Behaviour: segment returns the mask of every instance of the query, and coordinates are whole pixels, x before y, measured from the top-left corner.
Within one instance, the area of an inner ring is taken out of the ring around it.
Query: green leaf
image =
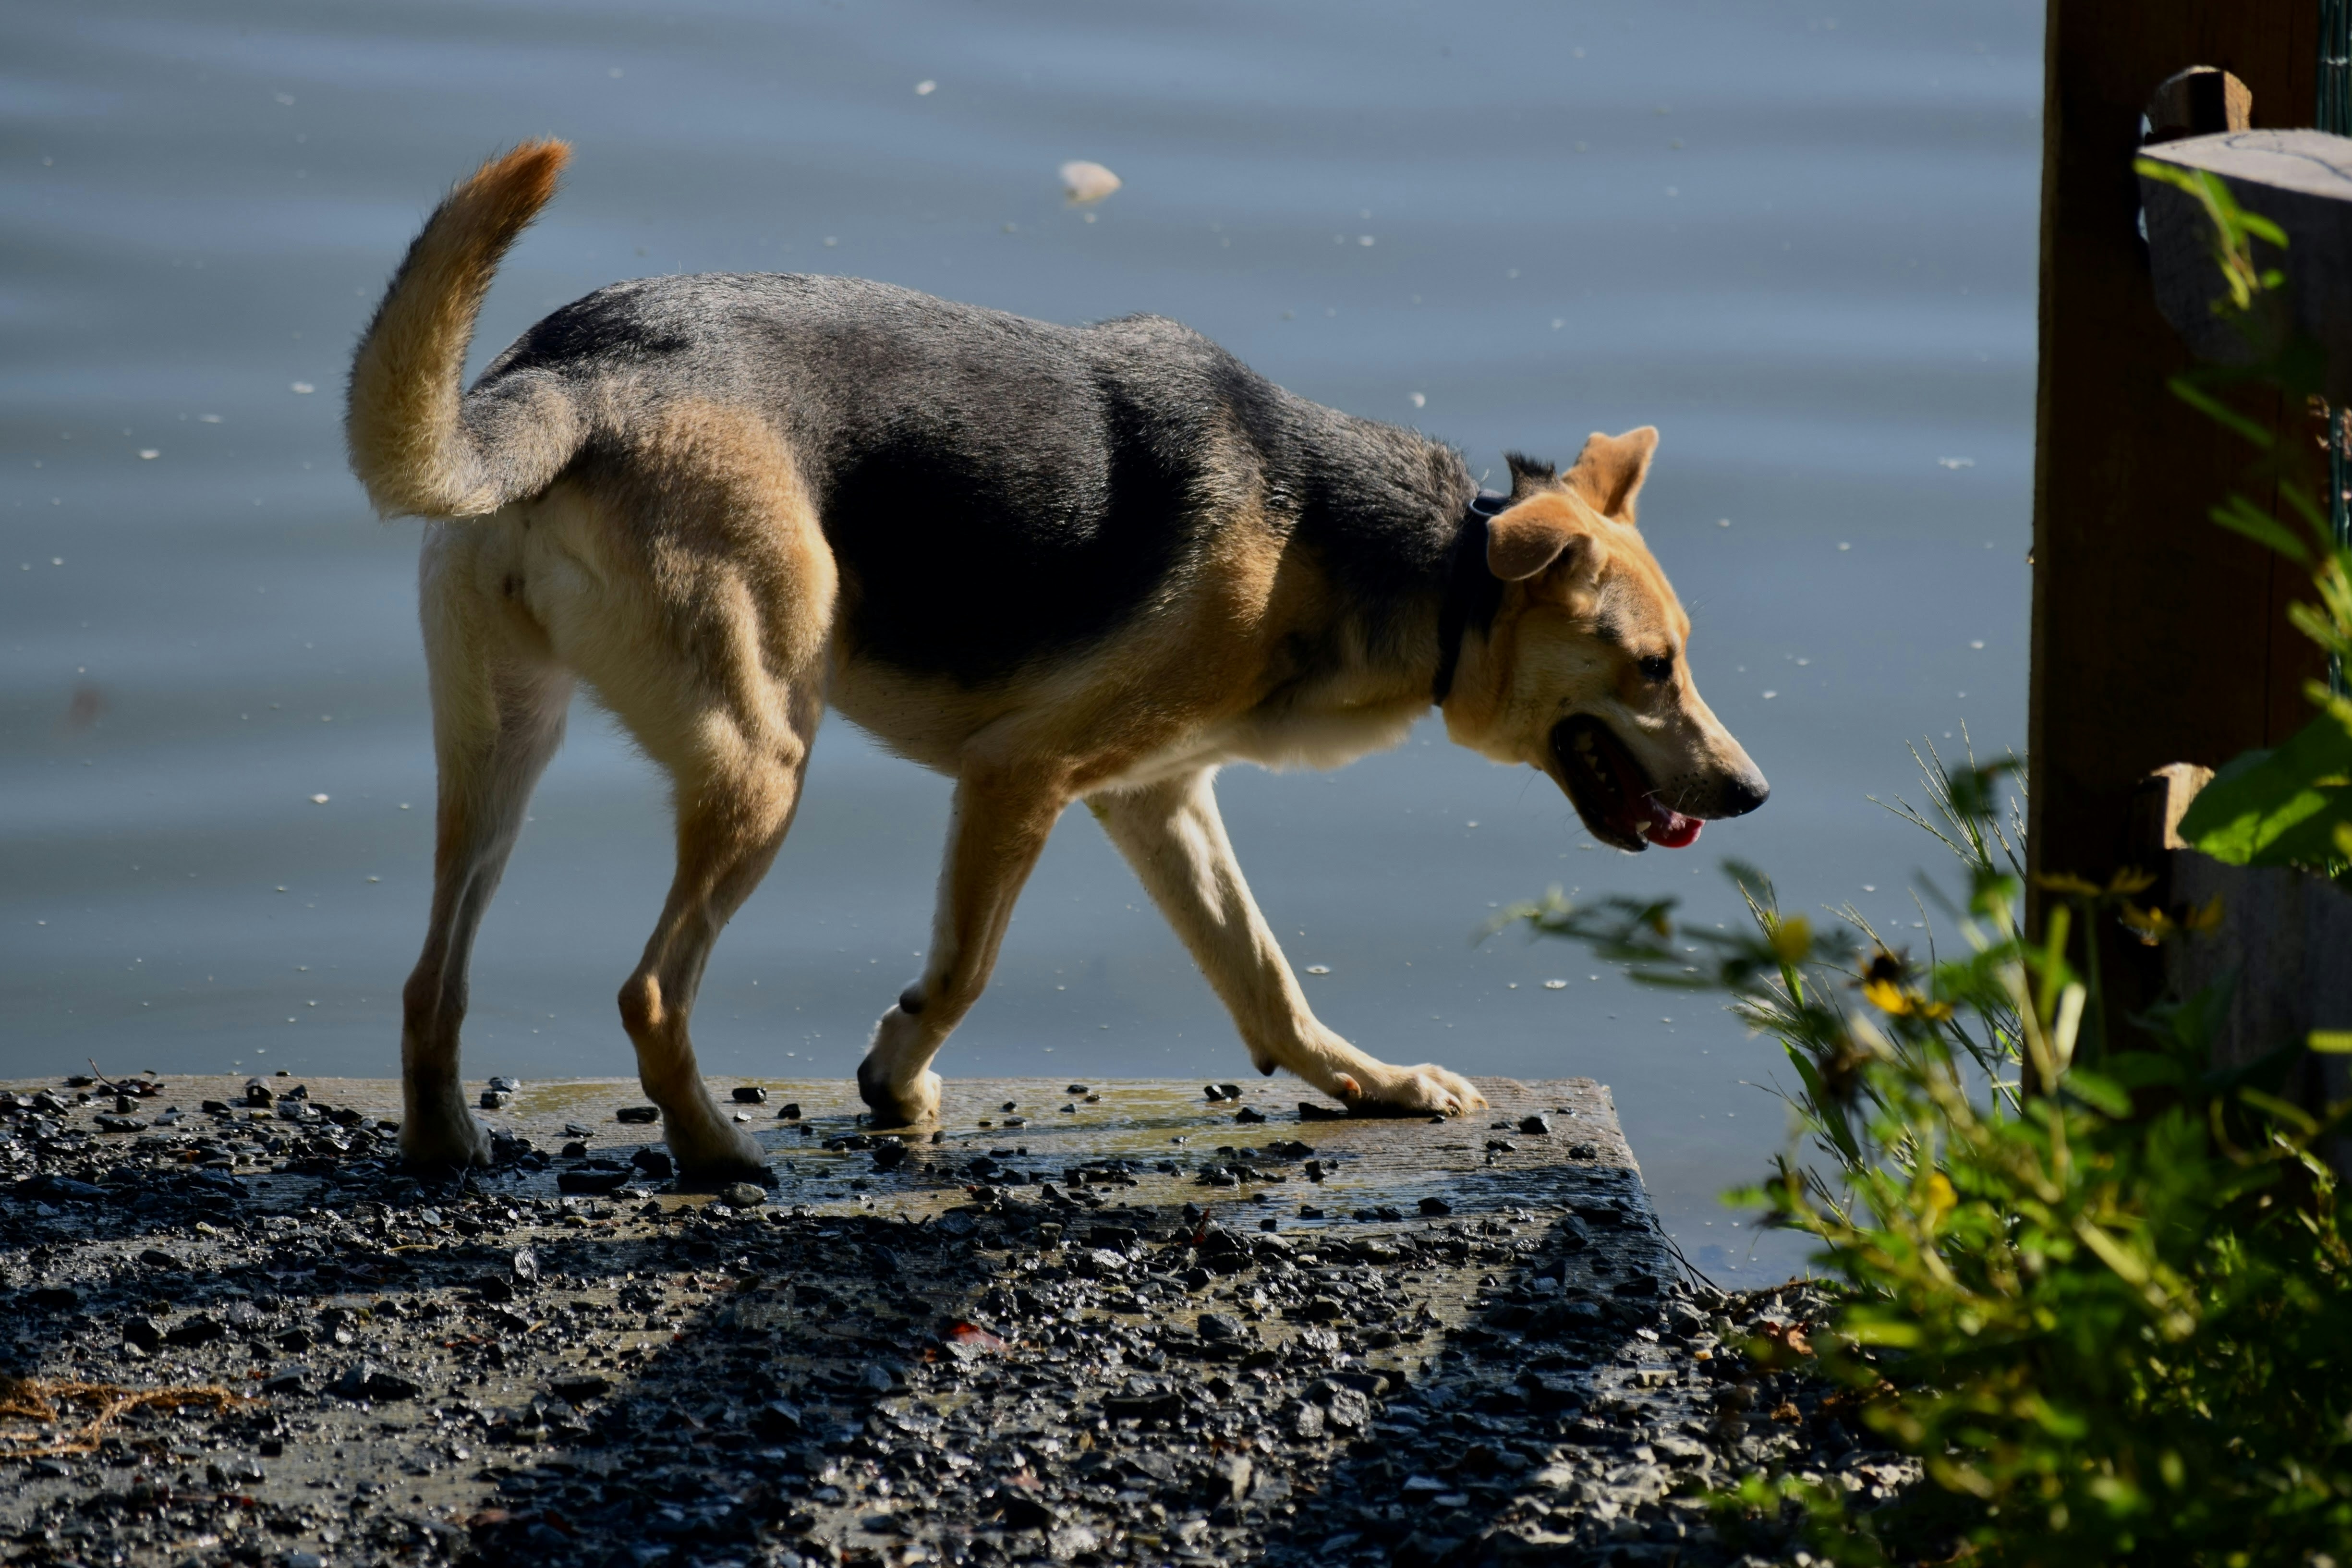
[[[2193,801],[2179,825],[2182,837],[2200,851],[2231,865],[2323,864],[2334,855],[2336,826],[2352,821],[2352,731],[2331,716],[2323,714],[2274,751],[2247,752],[2224,766]]]
[[[2168,379],[2168,386],[2177,396],[2263,450],[2269,450],[2274,444],[2274,437],[2271,431],[2225,405],[2186,377],[2178,376]]]
[[[1843,1331],[1859,1344],[1895,1348],[1906,1348],[1920,1344],[1924,1336],[1920,1326],[1909,1322],[1865,1320],[1858,1316],[1850,1319],[1843,1325]]]
[[[2187,1083],[2191,1076],[2181,1063],[2164,1052],[2150,1050],[2128,1050],[2115,1052],[2101,1064],[2105,1077],[2126,1090],[2159,1086],[2179,1086]],[[2073,1086],[2082,1076],[2077,1072],[2065,1080]]]
[[[2210,520],[2224,528],[2239,533],[2301,564],[2309,564],[2311,553],[2301,539],[2241,493],[2232,492],[2223,503],[2210,510]]]
[[[2132,1104],[2129,1093],[2113,1078],[2076,1068],[2068,1073],[2063,1080],[2063,1088],[2084,1102],[2111,1117],[2120,1119],[2131,1115]]]
[[[2201,1066],[2210,1059],[2212,1041],[2226,1020],[2238,979],[2237,972],[2231,969],[2193,994],[2179,1002],[2159,1002],[2133,1021],[2165,1042],[2177,1060]]]
[[[2307,1133],[2317,1131],[2318,1123],[2310,1114],[2291,1101],[2255,1088],[2241,1088],[2238,1097],[2245,1103],[2303,1130]]]

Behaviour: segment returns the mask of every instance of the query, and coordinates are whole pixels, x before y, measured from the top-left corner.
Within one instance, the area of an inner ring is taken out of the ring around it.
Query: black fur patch
[[[663,321],[640,300],[642,284],[612,285],[563,306],[532,325],[484,372],[485,387],[494,376],[554,366],[577,369],[584,363],[624,364],[677,353],[688,346],[689,338],[674,323]]]
[[[908,669],[947,674],[969,685],[1009,675],[1026,663],[1098,638],[1130,617],[1173,565],[1190,534],[1186,475],[1162,459],[1129,409],[1071,406],[1033,442],[1000,439],[1013,433],[961,425],[903,430],[864,450],[836,474],[824,510],[826,533],[853,584],[850,638],[863,655]]]
[[[538,323],[495,362],[467,399],[466,416],[489,445],[500,422],[523,416],[525,389],[562,380],[586,403],[595,382],[625,371],[625,398],[701,397],[759,409],[789,440],[821,508],[823,528],[842,568],[849,642],[863,657],[977,685],[1070,653],[1132,621],[1243,508],[1314,555],[1352,616],[1378,640],[1442,593],[1457,521],[1475,489],[1459,455],[1412,432],[1347,416],[1289,395],[1188,328],[1157,317],[1132,317],[1073,330],[856,279],[792,275],[711,275],[635,280],[584,297]]]
[[[1506,452],[1506,461],[1513,481],[1509,498],[1517,501],[1538,489],[1548,487],[1557,480],[1556,465],[1516,452]]]

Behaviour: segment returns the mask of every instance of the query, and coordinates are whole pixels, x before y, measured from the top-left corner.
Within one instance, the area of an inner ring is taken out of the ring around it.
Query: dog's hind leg
[[[438,1166],[488,1163],[489,1140],[465,1103],[460,1067],[460,1030],[467,1006],[470,957],[476,933],[514,846],[532,788],[561,742],[572,683],[509,619],[510,612],[474,589],[482,536],[444,535],[426,547],[423,573],[423,606],[438,772],[434,889],[427,935],[421,956],[404,990],[402,1152],[413,1163]]]
[[[700,1079],[688,1026],[712,944],[770,867],[792,823],[823,707],[837,576],[790,450],[757,416],[723,406],[677,402],[635,428],[629,460],[551,512],[544,611],[554,645],[672,778],[677,865],[659,919],[617,1000],[646,1093],[662,1110],[666,1139],[685,1173],[702,1181],[758,1175],[765,1170],[761,1145],[719,1110]]]
[[[992,970],[1020,889],[1038,859],[1068,795],[1061,781],[975,767],[959,779],[926,973],[881,1018],[867,1054],[857,1069],[858,1089],[878,1126],[910,1125],[937,1118],[940,1080],[928,1067],[943,1042],[978,999]]]
[[[672,888],[639,963],[619,994],[622,1018],[636,1051],[641,1084],[663,1113],[665,1138],[685,1173],[702,1181],[758,1174],[765,1166],[759,1143],[723,1115],[701,1081],[688,1026],[710,950],[727,921],[756,888],[781,846],[795,811],[820,706],[813,691],[786,704],[793,721],[778,735],[747,735],[714,713],[700,727],[711,743],[671,763],[677,795],[677,863]]]
[[[1286,1069],[1363,1114],[1459,1114],[1486,1103],[1466,1079],[1439,1066],[1393,1067],[1365,1054],[1316,1019],[1278,944],[1250,894],[1215,804],[1213,770],[1135,789],[1090,796],[1089,805],[1227,1006],[1260,1072]]]

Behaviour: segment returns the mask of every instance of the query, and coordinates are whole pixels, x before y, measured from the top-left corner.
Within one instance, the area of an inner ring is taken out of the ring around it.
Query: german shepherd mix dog
[[[878,1127],[936,1117],[935,1054],[985,986],[1020,890],[1064,807],[1083,799],[1129,860],[1230,1011],[1259,1071],[1285,1068],[1361,1114],[1462,1114],[1485,1101],[1456,1072],[1380,1062],[1318,1022],[1237,867],[1211,786],[1223,763],[1330,766],[1398,742],[1434,700],[1454,739],[1500,763],[1533,764],[1561,786],[1593,836],[1624,850],[1689,844],[1702,821],[1755,810],[1768,784],[1698,696],[1685,660],[1689,621],[1634,525],[1656,431],[1591,437],[1568,473],[1515,457],[1509,496],[1482,495],[1459,454],[1417,435],[1304,402],[1184,327],[1149,315],[1063,328],[852,279],[776,274],[654,278],[609,286],[538,321],[465,393],[459,382],[476,317],[500,258],[553,192],[568,148],[539,141],[488,163],[441,203],[410,248],[354,356],[346,423],[352,468],[379,511],[429,519],[419,576],[439,771],[435,889],[424,952],[404,990],[403,1151],[420,1163],[482,1163],[489,1143],[462,1098],[458,1047],[472,942],[581,680],[674,780],[677,868],[664,909],[618,1005],[672,1151],[697,1179],[756,1173],[761,1148],[716,1107],[698,1078],[688,1022],[713,942],[769,868],[791,824],[820,715],[829,703],[898,752],[957,781],[929,962],[881,1018],[857,1080]]]

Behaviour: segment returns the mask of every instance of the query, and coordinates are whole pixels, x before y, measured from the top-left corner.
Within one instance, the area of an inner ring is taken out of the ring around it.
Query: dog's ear
[[[1614,437],[1597,432],[1590,436],[1564,483],[1605,517],[1633,525],[1635,521],[1635,500],[1646,478],[1659,438],[1654,426],[1643,426]]]
[[[1559,564],[1581,577],[1597,574],[1605,547],[1589,513],[1570,494],[1549,489],[1506,509],[1488,523],[1486,562],[1494,575],[1507,582],[1528,581]]]
[[[1506,452],[1506,461],[1512,479],[1508,500],[1515,502],[1523,500],[1543,489],[1556,487],[1558,479],[1555,465],[1516,452]]]

